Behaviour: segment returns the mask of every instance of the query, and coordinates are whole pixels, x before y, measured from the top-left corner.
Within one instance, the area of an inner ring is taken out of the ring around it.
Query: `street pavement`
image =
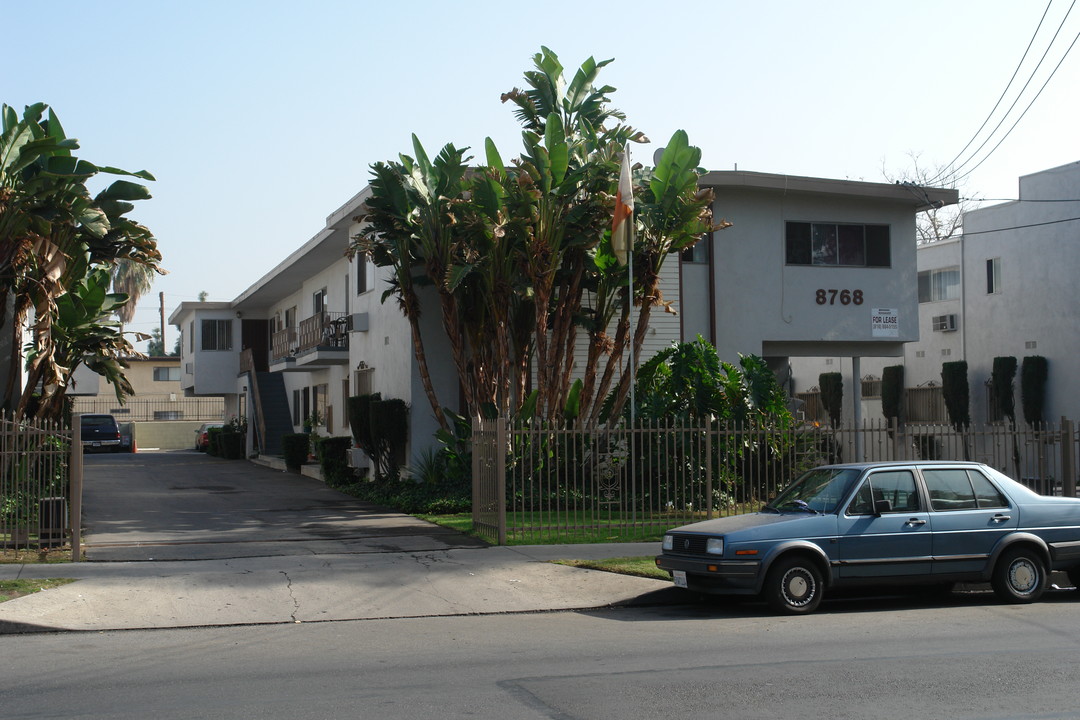
[[[117,630],[313,622],[549,611],[686,601],[668,582],[552,564],[556,559],[594,559],[657,554],[659,543],[489,547],[471,538],[411,517],[360,503],[313,480],[242,462],[221,461],[190,452],[87,458],[86,538],[88,562],[56,565],[0,565],[0,579],[66,577],[78,581],[0,604],[0,633]]]

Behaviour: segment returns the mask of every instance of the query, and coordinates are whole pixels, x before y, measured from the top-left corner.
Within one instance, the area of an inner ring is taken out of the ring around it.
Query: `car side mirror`
[[[880,515],[892,512],[892,502],[889,500],[877,500],[874,504],[874,515]]]

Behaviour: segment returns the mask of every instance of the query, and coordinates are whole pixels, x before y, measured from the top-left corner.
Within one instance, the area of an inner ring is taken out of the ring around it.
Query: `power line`
[[[1038,227],[1080,220],[1080,217],[1073,217],[1056,220],[1009,227],[1005,228],[1000,228],[980,231],[964,232],[964,236],[1001,232]]]
[[[1049,1],[1022,57],[1007,84],[993,107],[978,129],[961,150],[951,161],[944,166],[935,177],[930,179],[928,184],[939,181],[947,174],[945,169],[950,168],[964,153],[976,139],[991,119],[1009,90],[1017,76],[1032,47],[1052,4],[1053,0]]]
[[[1008,118],[1027,89],[1055,43],[1077,1],[1073,0],[1041,57],[1029,77],[1004,115],[987,137],[969,156],[964,162],[947,173],[943,172],[933,179],[933,182],[943,182],[946,177],[952,185],[970,175],[994,153],[1017,126],[1047,86],[1080,38],[1080,32],[1076,36],[1039,90],[1005,134],[978,163],[964,174],[957,176],[957,172],[970,163],[994,136]]]

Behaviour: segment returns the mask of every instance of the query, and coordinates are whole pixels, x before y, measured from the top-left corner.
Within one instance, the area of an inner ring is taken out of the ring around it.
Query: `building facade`
[[[963,236],[921,245],[917,248],[918,336],[906,345],[902,357],[866,359],[860,377],[872,382],[886,365],[901,364],[905,366],[905,384],[909,389],[940,387],[943,362],[962,360],[967,362],[973,423],[995,422],[1002,419],[990,401],[989,386],[994,357],[1015,357],[1019,367],[1027,356],[1043,356],[1049,361],[1044,421],[1055,422],[1061,417],[1080,418],[1080,381],[1074,371],[1080,352],[1080,336],[1075,332],[1080,318],[1080,292],[1075,276],[1080,267],[1080,163],[1073,163],[1019,178],[1019,199],[966,212],[963,219]],[[850,377],[850,361],[840,357],[822,357],[798,363],[794,384],[797,392],[816,386],[819,373],[844,368]],[[1015,402],[1018,420],[1022,421],[1019,369],[1015,382]],[[864,411],[880,418],[880,403],[868,403]],[[845,397],[850,397],[851,385],[845,385]]]

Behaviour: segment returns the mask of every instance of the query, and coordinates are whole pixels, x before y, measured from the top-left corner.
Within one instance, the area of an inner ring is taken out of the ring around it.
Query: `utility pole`
[[[162,355],[168,355],[165,338],[165,317],[164,294],[162,290],[159,294],[160,326],[160,332]]]

